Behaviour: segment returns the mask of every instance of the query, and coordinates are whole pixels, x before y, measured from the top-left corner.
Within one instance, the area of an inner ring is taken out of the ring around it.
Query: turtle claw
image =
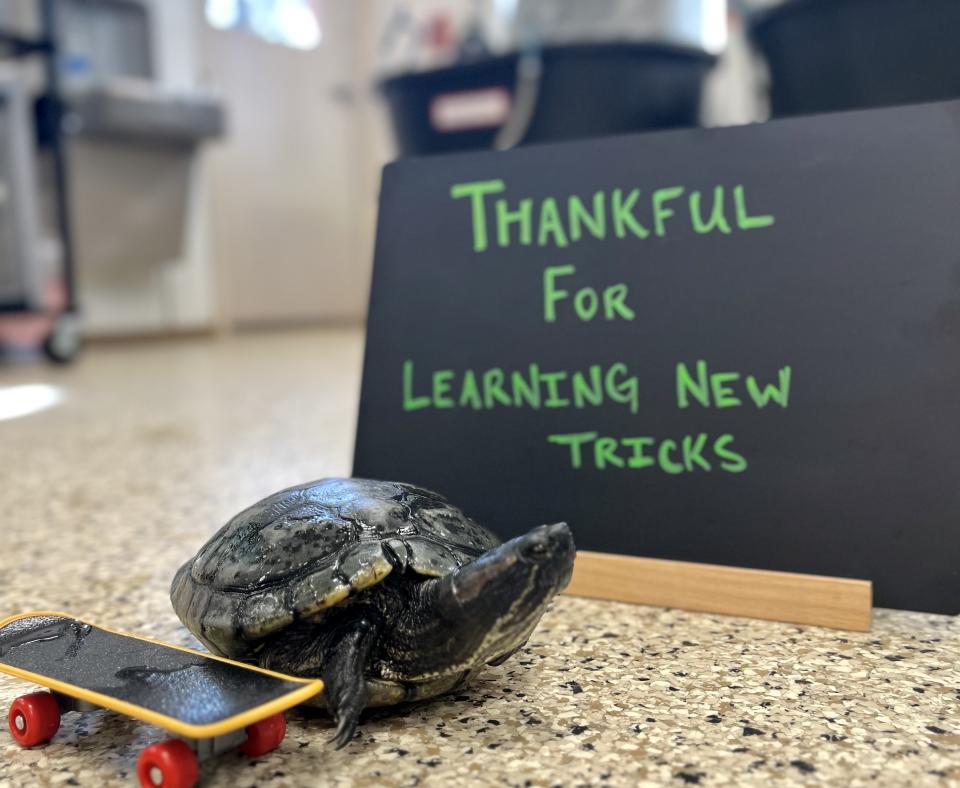
[[[352,717],[348,715],[343,715],[337,722],[337,729],[333,737],[328,740],[328,743],[335,744],[338,750],[343,748],[352,741],[354,734],[356,730],[358,721],[356,717]]]
[[[378,621],[361,616],[338,633],[338,637],[330,648],[326,658],[322,675],[326,702],[336,724],[336,731],[330,742],[336,744],[337,749],[342,749],[351,741],[358,725],[361,713],[366,705],[366,684],[362,669],[369,662],[369,655],[379,630]]]

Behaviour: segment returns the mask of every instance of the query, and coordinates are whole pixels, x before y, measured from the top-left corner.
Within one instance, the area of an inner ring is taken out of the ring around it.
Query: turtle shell
[[[438,494],[409,484],[356,479],[329,478],[296,486],[270,495],[232,518],[177,573],[170,589],[173,606],[183,623],[215,653],[241,659],[251,655],[258,641],[301,619],[321,620],[324,611],[360,591],[375,585],[395,571],[406,577],[446,575],[500,543],[498,539]]]

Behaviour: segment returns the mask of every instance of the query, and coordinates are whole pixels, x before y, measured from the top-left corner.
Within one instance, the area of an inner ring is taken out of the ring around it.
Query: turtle
[[[327,478],[284,489],[257,502],[228,521],[176,574],[171,585],[171,602],[182,623],[214,653],[287,674],[321,678],[325,685],[318,702],[327,707],[337,726],[332,740],[340,749],[353,739],[362,709],[428,698],[461,688],[486,665],[500,665],[526,642],[553,597],[569,583],[576,554],[572,534],[565,522],[541,526],[504,543],[437,493],[408,483],[349,478]]]

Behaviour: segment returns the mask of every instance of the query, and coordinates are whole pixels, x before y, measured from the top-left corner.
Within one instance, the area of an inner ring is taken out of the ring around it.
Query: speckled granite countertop
[[[231,753],[202,767],[203,786],[414,785],[771,785],[960,785],[960,621],[946,617],[878,610],[872,633],[850,633],[569,598],[556,602],[527,647],[502,667],[488,669],[468,691],[430,703],[368,714],[356,740],[342,752],[327,746],[331,723],[322,713],[291,712],[287,739],[278,751],[253,762]],[[64,609],[100,623],[178,643],[196,645],[171,612],[166,591],[175,568],[233,513],[269,492],[299,481],[348,472],[361,349],[357,332],[322,332],[92,349],[78,366],[64,371],[32,366],[0,368],[0,386],[44,382],[62,387],[64,402],[42,413],[0,423],[0,498],[4,513],[4,548],[0,558],[0,614],[37,608]],[[138,751],[163,736],[157,729],[111,714],[68,715],[53,744],[22,751],[0,730],[0,785],[132,785]],[[2,677],[0,708],[29,685]]]

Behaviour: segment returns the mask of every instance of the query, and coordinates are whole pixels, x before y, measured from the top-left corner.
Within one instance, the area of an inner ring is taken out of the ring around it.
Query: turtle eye
[[[526,557],[537,560],[541,560],[549,555],[549,546],[547,542],[542,540],[537,539],[531,541],[523,547],[522,552]]]

